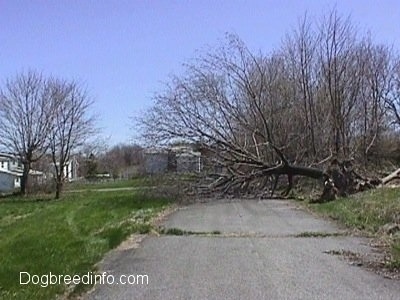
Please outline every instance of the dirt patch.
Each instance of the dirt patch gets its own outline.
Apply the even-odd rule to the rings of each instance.
[[[147,235],[145,234],[132,234],[115,249],[112,251],[123,251],[131,249],[135,249],[139,247],[140,243]],[[178,209],[178,206],[174,205],[164,210],[158,214],[157,215],[157,216],[153,218],[151,223],[154,228],[156,228],[172,213]],[[156,233],[157,234],[155,230],[152,230],[151,233],[152,234]]]

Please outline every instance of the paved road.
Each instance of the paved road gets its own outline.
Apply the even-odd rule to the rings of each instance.
[[[193,231],[221,231],[221,235],[203,236],[199,235],[177,236],[166,235],[146,237],[137,249],[123,249],[112,253],[104,262],[102,268],[115,275],[126,274],[146,274],[150,277],[148,286],[108,285],[97,286],[86,299],[342,299],[400,299],[400,281],[386,279],[372,272],[351,264],[340,256],[328,254],[325,252],[342,250],[365,254],[372,251],[364,239],[347,236],[303,237],[296,236],[305,232],[337,233],[343,231],[328,222],[318,219],[299,209],[291,202],[274,200],[250,201],[198,204],[181,209],[170,216],[164,226]]]

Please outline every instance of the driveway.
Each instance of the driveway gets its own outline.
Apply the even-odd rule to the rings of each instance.
[[[138,247],[124,247],[110,253],[102,265],[102,269],[117,276],[124,274],[147,274],[149,280],[148,285],[99,285],[87,295],[86,299],[343,299],[400,299],[400,282],[382,277],[339,255],[331,255],[339,253],[350,253],[360,255],[376,255],[366,239],[349,236],[342,230],[329,222],[317,218],[298,208],[294,202],[279,200],[245,200],[237,201],[197,204],[182,208],[171,215],[163,224],[167,228],[177,228],[192,233],[184,236],[169,235],[147,236]]]

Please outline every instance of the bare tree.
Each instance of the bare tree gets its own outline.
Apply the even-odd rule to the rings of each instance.
[[[355,52],[357,42],[356,37],[356,30],[352,25],[349,18],[344,19],[338,15],[336,11],[332,11],[324,20],[321,26],[321,44],[319,50],[321,73],[320,79],[323,95],[330,109],[329,114],[331,134],[331,149],[335,155],[345,157],[350,155],[351,147],[349,138],[352,116],[360,89],[359,85],[361,78],[361,74],[357,74],[357,62]]]
[[[363,119],[363,123],[361,128],[363,128],[363,145],[362,150],[365,158],[369,158],[371,150],[375,148],[375,152],[380,152],[376,148],[380,141],[383,133],[387,132],[389,122],[388,118],[389,112],[386,105],[386,99],[389,99],[392,88],[394,76],[393,67],[393,57],[389,47],[381,45],[374,45],[369,41],[361,50],[365,56],[363,57],[364,63],[363,82],[362,95],[362,99]]]
[[[280,175],[287,176],[289,184],[287,193],[293,185],[293,177],[297,175],[324,180],[325,191],[329,197],[335,194],[342,195],[377,184],[380,180],[370,180],[357,174],[353,168],[353,158],[367,157],[385,133],[389,133],[387,107],[398,109],[394,80],[390,66],[393,59],[385,47],[375,45],[359,34],[348,19],[342,18],[334,10],[314,29],[307,19],[300,23],[299,29],[289,36],[281,49],[269,55],[252,53],[237,36],[228,35],[226,44],[215,50],[199,56],[187,66],[184,75],[173,77],[164,91],[155,96],[155,105],[139,120],[138,125],[142,127],[147,142],[159,144],[167,144],[181,140],[200,144],[212,153],[214,163],[222,167],[224,171],[211,186],[223,191],[265,189],[274,177],[273,192]],[[384,105],[391,94],[391,101]]]
[[[124,144],[119,144],[114,146],[106,152],[101,154],[99,158],[100,169],[112,175],[114,179],[122,178],[124,173],[129,169],[129,167],[135,166],[139,167],[139,166],[143,165],[143,150],[140,146],[133,144],[134,145]]]
[[[73,81],[69,82],[61,80],[53,79],[49,81],[49,89],[51,92],[51,97],[55,108],[54,115],[52,119],[52,127],[49,136],[49,147],[55,171],[56,195],[57,200],[60,197],[65,179],[65,173],[67,165],[70,161],[72,153],[83,145],[86,140],[95,133],[94,118],[90,113],[90,109],[93,102],[88,96],[86,92],[80,85]]]
[[[50,100],[50,94],[48,88],[46,79],[39,73],[32,71],[21,73],[6,82],[5,86],[2,90],[0,96],[0,143],[10,152],[18,156],[23,165],[23,173],[21,181],[21,193],[26,195],[30,169],[32,163],[40,159],[44,154],[48,148],[47,137],[51,129],[54,110],[53,104]]]
[[[290,82],[292,93],[292,97],[298,102],[297,113],[300,119],[299,126],[303,133],[303,138],[300,142],[304,152],[303,154],[311,161],[315,159],[321,151],[321,148],[326,148],[327,141],[322,140],[327,136],[322,130],[327,126],[321,123],[320,117],[317,113],[318,109],[317,104],[316,93],[318,88],[317,83],[317,75],[318,71],[317,64],[317,54],[319,38],[319,34],[312,28],[312,24],[306,16],[299,21],[298,28],[294,29],[292,33],[287,35],[281,51],[285,59],[288,69],[288,78],[290,78]]]
[[[108,137],[102,137],[95,134],[94,138],[87,140],[84,144],[79,150],[76,156],[79,166],[79,171],[78,169],[79,176],[88,177],[90,174],[88,167],[88,165],[94,156],[96,158],[101,156],[108,151],[109,147],[108,142],[110,138]]]
[[[242,189],[254,184],[262,184],[257,180],[272,176],[288,175],[290,189],[293,183],[293,176],[300,175],[323,179],[325,173],[318,169],[294,166],[284,154],[282,150],[288,153],[295,148],[290,132],[285,132],[288,127],[296,128],[296,119],[287,117],[296,106],[291,100],[283,60],[278,56],[274,56],[269,59],[261,55],[253,55],[237,37],[230,35],[228,47],[222,48],[217,53],[210,53],[198,59],[195,64],[188,66],[186,76],[182,78],[175,77],[167,91],[157,97],[155,106],[141,122],[144,127],[146,137],[161,142],[169,142],[175,139],[183,139],[202,144],[214,153],[215,162],[223,166],[227,172],[213,184],[214,188],[219,188],[223,190]]]
[[[393,123],[397,125],[398,128],[400,128],[400,57],[397,57],[393,65],[393,70],[392,87],[390,95],[386,98],[386,102],[393,117]]]

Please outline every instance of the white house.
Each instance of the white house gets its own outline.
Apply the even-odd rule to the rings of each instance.
[[[21,179],[23,172],[23,168],[21,163],[18,158],[11,154],[5,153],[0,153],[0,193],[9,193],[14,191],[20,188],[21,184]],[[44,178],[44,173],[40,171],[30,169],[29,176],[34,179],[35,182],[41,182]]]
[[[68,182],[74,181],[74,180],[78,179],[78,172],[79,164],[75,156],[72,156],[70,160],[66,162],[63,171],[64,180]],[[50,178],[54,177],[55,175],[55,167],[53,163],[50,165],[52,165],[50,173],[48,174]],[[57,166],[59,165],[58,163]]]
[[[14,191],[16,189],[20,188],[21,179],[22,173],[22,166],[17,159],[13,156],[9,154],[4,153],[0,153],[0,192],[6,193]]]
[[[66,165],[66,167],[64,169],[64,175],[67,180],[70,181],[76,180],[78,177],[78,172],[79,164],[75,156],[73,156],[68,162]]]
[[[20,188],[21,184],[21,180],[23,169],[21,162],[14,156],[10,154],[4,153],[0,153],[0,193],[9,193],[14,191]],[[76,158],[72,157],[66,164],[63,171],[64,173],[64,177],[66,181],[72,181],[78,179],[78,169],[79,165]],[[34,170],[30,170],[29,175],[33,178],[35,183],[41,183],[48,178],[42,171]],[[53,174],[52,175],[52,171],[49,178],[51,178]],[[52,168],[54,169],[54,164]]]

